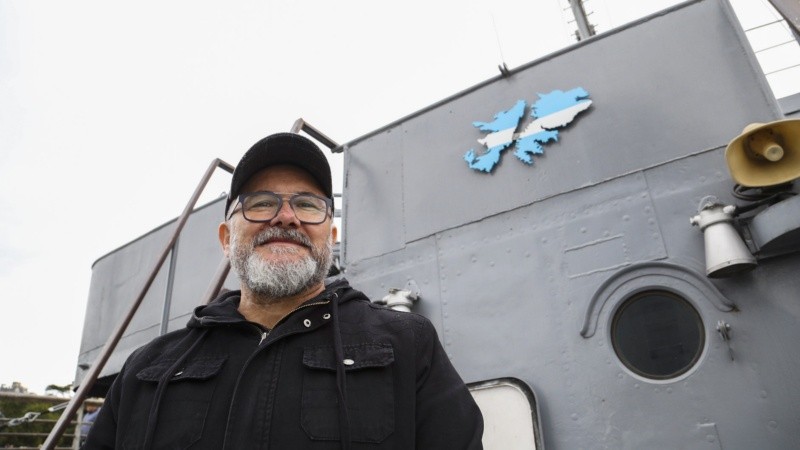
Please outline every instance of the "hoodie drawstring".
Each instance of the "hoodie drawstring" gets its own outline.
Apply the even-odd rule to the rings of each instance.
[[[209,328],[202,329],[202,333],[195,341],[168,369],[159,380],[152,404],[150,409],[144,442],[143,449],[148,450],[152,448],[152,442],[154,438],[156,429],[160,404],[170,380],[189,356],[198,346],[208,334]],[[183,340],[187,340],[195,333],[190,333]]]
[[[347,407],[346,384],[346,374],[344,366],[344,354],[338,314],[338,295],[334,292],[332,301],[333,335],[334,347],[334,351],[336,359],[336,370],[337,394],[339,409],[339,423],[341,446],[342,450],[350,450],[351,446],[349,413]]]

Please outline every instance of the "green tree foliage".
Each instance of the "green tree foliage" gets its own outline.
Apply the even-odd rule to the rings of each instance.
[[[0,395],[0,412],[2,416],[0,420],[0,448],[31,447],[37,448],[41,446],[63,411],[47,412],[48,408],[63,403],[65,399],[55,397],[51,399],[38,396],[16,395]],[[21,417],[29,412],[37,412],[42,414],[35,420],[11,427],[4,426],[12,419]],[[58,447],[71,447],[75,429],[74,425],[70,425],[58,443]]]
[[[45,388],[45,392],[50,393],[58,393],[58,395],[66,396],[70,394],[72,387],[70,383],[62,386],[51,384]]]

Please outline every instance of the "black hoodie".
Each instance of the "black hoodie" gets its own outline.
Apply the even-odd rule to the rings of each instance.
[[[240,291],[228,292],[211,303],[196,309],[186,328],[160,337],[131,354],[110,390],[100,414],[90,432],[84,449],[289,449],[480,449],[483,426],[480,411],[445,353],[430,322],[422,316],[373,305],[362,293],[351,288],[344,279],[329,284],[323,293],[300,306],[270,331],[245,319],[238,311]]]

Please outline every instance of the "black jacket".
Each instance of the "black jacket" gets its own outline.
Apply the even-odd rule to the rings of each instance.
[[[111,388],[100,414],[91,430],[84,449],[289,449],[480,449],[483,426],[481,413],[446,355],[429,320],[419,315],[394,311],[371,304],[365,296],[341,280],[329,285],[322,294],[305,303],[268,332],[256,324],[245,320],[237,310],[240,292],[229,292],[208,305],[198,307],[185,329],[159,337],[130,356]]]

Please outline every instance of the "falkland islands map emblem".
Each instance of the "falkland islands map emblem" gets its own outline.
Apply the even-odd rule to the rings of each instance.
[[[516,132],[526,112],[526,100],[520,100],[509,110],[498,112],[492,122],[473,122],[473,126],[489,134],[478,140],[487,150],[478,156],[473,148],[463,156],[470,168],[489,174],[499,162],[503,152],[516,145],[515,155],[522,163],[533,165],[533,155],[540,155],[544,153],[543,146],[549,142],[558,140],[558,129],[566,126],[580,113],[587,110],[592,104],[587,91],[580,87],[567,91],[555,90],[546,94],[538,94],[539,99],[530,106],[530,116],[532,120],[520,133]]]

